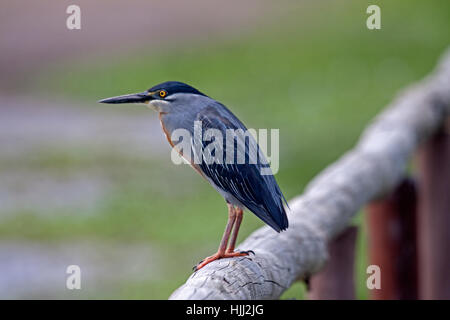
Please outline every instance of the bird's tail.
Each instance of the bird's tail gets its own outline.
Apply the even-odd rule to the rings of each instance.
[[[275,231],[279,232],[288,229],[289,224],[285,208],[283,204],[283,200],[287,204],[286,200],[285,200],[283,195],[280,192],[280,197],[277,199],[269,199],[272,201],[265,201],[265,206],[272,221],[268,223]]]
[[[284,197],[280,191],[278,194],[267,194],[264,198],[263,203],[259,206],[251,204],[247,204],[247,208],[254,213],[263,221],[276,231],[280,232],[288,228],[289,224],[284,204],[288,205]]]

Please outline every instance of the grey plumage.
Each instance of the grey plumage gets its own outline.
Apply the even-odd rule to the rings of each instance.
[[[199,165],[202,171],[214,188],[231,204],[247,208],[278,232],[288,227],[288,220],[283,205],[286,201],[273,175],[261,175],[261,168],[269,169],[264,155],[251,134],[245,142],[245,153],[247,161],[252,153],[258,156],[258,161],[254,164],[247,163],[239,164],[235,161],[230,164],[226,164],[226,151],[225,140],[222,148],[223,158],[222,163],[207,164],[204,160]],[[226,138],[226,129],[247,131],[245,125],[227,108],[222,104],[206,96],[181,93],[177,93],[171,106],[179,112],[166,114],[161,118],[170,135],[176,129],[181,127],[188,129],[194,137],[193,125],[194,121],[202,121],[203,132],[211,128],[219,130]],[[201,140],[202,147],[206,147],[206,142]],[[180,112],[183,116],[179,116]]]
[[[275,179],[273,174],[261,174],[261,169],[270,170],[265,157],[253,137],[249,134],[242,145],[236,144],[234,151],[239,151],[245,154],[246,162],[242,164],[235,161],[231,163],[226,162],[227,151],[225,139],[222,145],[221,151],[223,155],[223,161],[219,163],[209,163],[202,161],[198,164],[191,163],[195,169],[207,179],[211,184],[225,199],[228,203],[242,208],[246,207],[271,227],[278,232],[289,227],[284,205],[286,201]],[[158,112],[163,129],[170,143],[174,145],[177,141],[171,141],[172,132],[181,128],[188,130],[194,138],[194,123],[200,120],[204,131],[208,129],[218,129],[225,138],[228,129],[247,131],[245,125],[225,106],[194,88],[181,82],[169,81],[160,84],[151,88],[145,92],[106,99],[99,101],[105,103],[145,103]],[[199,153],[194,147],[195,141],[204,147],[208,145],[203,139],[199,141],[191,140],[193,154],[205,160],[205,155]],[[254,164],[246,161],[255,156],[257,160]]]

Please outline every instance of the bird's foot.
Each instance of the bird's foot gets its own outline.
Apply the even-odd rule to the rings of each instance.
[[[251,250],[247,250],[249,251],[242,251],[230,252],[228,251],[224,253],[220,253],[218,252],[215,254],[204,259],[204,260],[200,261],[200,263],[193,267],[194,272],[199,270],[211,262],[219,259],[226,258],[238,257],[243,256],[248,256],[251,252],[254,256],[254,252]]]

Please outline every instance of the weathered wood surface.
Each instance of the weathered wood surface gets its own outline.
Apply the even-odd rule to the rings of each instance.
[[[428,77],[404,91],[366,128],[356,146],[317,176],[307,187],[304,193],[289,202],[290,210],[289,215],[290,225],[287,231],[278,234],[266,226],[254,232],[238,247],[243,250],[250,249],[256,253],[248,257],[217,260],[191,275],[187,281],[171,295],[170,299],[276,299],[295,282],[317,272],[323,265],[327,258],[327,242],[345,229],[350,220],[363,205],[392,190],[404,175],[408,161],[421,142],[437,131],[450,112],[450,52],[447,52],[434,72]]]

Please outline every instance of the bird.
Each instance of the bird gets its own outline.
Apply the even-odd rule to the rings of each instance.
[[[207,161],[207,155],[203,152],[207,146],[206,141],[197,137],[185,142],[189,142],[191,150],[190,154],[185,149],[181,151],[172,135],[181,128],[195,137],[195,125],[200,123],[201,129],[215,129],[225,137],[229,130],[247,132],[245,125],[223,104],[185,83],[177,81],[167,81],[154,86],[144,92],[129,94],[103,99],[97,102],[109,104],[122,104],[126,103],[143,104],[158,113],[161,127],[169,143],[192,168],[197,172],[223,196],[228,208],[228,220],[216,253],[207,257],[194,266],[195,271],[199,270],[211,262],[219,259],[246,256],[255,253],[251,250],[245,251],[235,251],[236,243],[240,226],[243,218],[243,212],[246,208],[277,232],[287,229],[289,224],[286,212],[287,202],[268,165],[267,160],[252,135],[247,135],[242,139],[232,143],[218,140],[215,144],[215,150],[208,156],[217,155],[218,159],[224,161]],[[234,154],[238,152],[242,152],[245,157],[245,161],[237,161]],[[233,152],[231,161],[225,161],[227,150],[229,155]],[[251,157],[256,155],[256,161],[248,161]],[[269,171],[262,174],[264,168]]]

